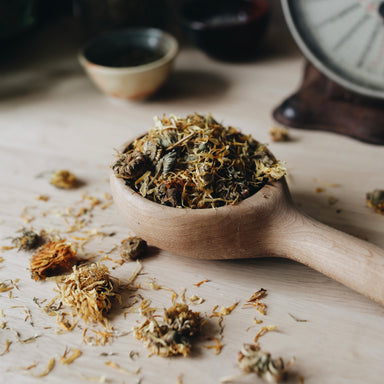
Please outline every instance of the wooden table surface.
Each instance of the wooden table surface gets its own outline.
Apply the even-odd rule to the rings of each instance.
[[[151,128],[153,116],[171,113],[182,116],[193,112],[210,113],[225,124],[232,125],[266,143],[278,158],[285,161],[289,172],[288,181],[294,201],[302,210],[318,220],[384,248],[384,218],[365,206],[365,193],[376,188],[383,188],[384,147],[365,144],[336,134],[290,129],[291,142],[271,144],[268,132],[273,123],[271,110],[298,85],[304,60],[294,48],[286,51],[273,46],[266,56],[254,62],[237,64],[218,62],[191,48],[182,48],[169,82],[160,93],[146,102],[128,102],[109,99],[96,90],[79,66],[76,57],[77,44],[70,33],[44,45],[42,33],[34,36],[22,52],[3,64],[0,94],[0,230],[1,246],[9,246],[20,228],[58,229],[66,239],[84,235],[83,231],[92,230],[116,234],[109,237],[94,236],[79,256],[101,258],[131,232],[113,205],[105,209],[100,205],[95,207],[87,225],[79,232],[69,233],[62,214],[70,206],[76,211],[89,203],[81,197],[86,193],[107,203],[109,165],[113,162],[114,148]],[[32,299],[49,300],[55,296],[55,281],[36,282],[30,278],[29,263],[30,253],[13,249],[0,252],[0,281],[20,279],[9,297],[9,292],[0,293],[0,323],[5,323],[0,332],[0,383],[63,382],[158,383],[218,383],[222,377],[238,373],[237,353],[243,343],[250,343],[262,326],[276,325],[278,329],[259,338],[262,348],[287,360],[296,357],[288,383],[383,383],[384,359],[383,307],[303,265],[278,258],[234,261],[201,261],[183,258],[154,248],[142,262],[143,271],[135,283],[143,287],[134,293],[151,300],[153,306],[163,308],[171,305],[171,292],[164,290],[151,290],[145,283],[151,279],[180,293],[185,288],[187,298],[195,294],[205,299],[204,303],[191,307],[208,317],[204,333],[194,346],[192,356],[174,358],[148,357],[148,350],[128,332],[143,318],[137,313],[122,314],[126,310],[116,305],[109,319],[120,337],[103,346],[92,346],[83,342],[82,335],[85,326],[82,322],[71,332],[58,334],[56,318],[47,316]],[[208,318],[215,305],[228,307],[236,302],[240,302],[230,315],[224,317],[223,348],[219,355],[204,347],[214,344],[206,338],[218,335],[217,318]],[[57,169],[69,169],[82,181],[82,186],[74,190],[59,190],[49,184],[49,173]],[[267,314],[263,316],[253,308],[244,307],[246,300],[261,287],[267,290]],[[118,264],[106,259],[113,276],[127,280],[136,267],[135,263]],[[67,347],[79,349],[83,355],[70,365],[62,365],[59,361]],[[30,375],[41,374],[52,357],[57,364],[47,376],[39,378]],[[106,365],[109,360],[128,371],[141,370],[135,376]],[[237,382],[258,383],[263,381],[251,375]],[[40,336],[30,343],[19,342],[35,335]],[[118,251],[112,251],[110,259],[120,260]],[[48,195],[49,201],[36,200],[39,195]],[[193,284],[205,279],[210,280],[198,287]],[[261,324],[254,324],[254,318],[264,320]],[[22,216],[33,220],[26,224]],[[12,342],[6,352],[6,340]],[[131,359],[132,351],[139,355]],[[36,367],[26,370],[34,362]]]

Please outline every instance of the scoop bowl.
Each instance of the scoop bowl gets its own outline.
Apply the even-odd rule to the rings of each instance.
[[[175,208],[162,205],[146,199],[126,185],[124,181],[111,173],[110,180],[112,195],[119,211],[125,218],[130,228],[138,235],[154,246],[178,255],[200,259],[231,259],[265,257],[284,257],[304,264],[357,291],[384,305],[384,251],[374,245],[327,226],[299,211],[293,203],[285,179],[269,183],[256,193],[236,205],[202,209]]]

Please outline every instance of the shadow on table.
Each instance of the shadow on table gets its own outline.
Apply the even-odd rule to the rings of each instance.
[[[329,226],[354,236],[358,233],[360,237],[364,237],[361,231],[361,216],[356,214],[348,209],[344,209],[345,206],[353,206],[353,203],[348,204],[348,198],[341,190],[337,190],[333,193],[331,190],[320,193],[310,193],[302,191],[292,191],[291,193],[293,201],[300,211],[304,212],[313,218]],[[340,201],[338,197],[342,195],[342,201]],[[361,204],[365,204],[363,200]]]
[[[72,78],[75,76],[82,76],[82,72],[80,68],[48,68],[42,71],[31,73],[27,75],[11,74],[9,76],[3,83],[0,89],[0,101],[19,98],[27,97],[31,95],[38,94],[47,91],[54,86],[57,82],[61,82],[67,79]]]
[[[200,100],[207,100],[224,96],[225,93],[230,85],[228,79],[216,73],[208,71],[196,70],[180,70],[174,72],[170,77],[168,81],[149,101],[170,101],[184,99],[190,99],[197,98]]]

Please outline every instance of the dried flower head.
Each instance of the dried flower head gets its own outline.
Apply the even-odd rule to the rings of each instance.
[[[384,214],[384,190],[381,190],[377,189],[372,192],[366,194],[366,202],[368,207],[372,208],[378,213]]]
[[[270,136],[273,142],[284,142],[289,141],[289,134],[287,128],[283,127],[272,127],[269,131]]]
[[[190,354],[191,348],[191,340],[201,329],[203,324],[203,320],[198,312],[194,312],[189,309],[188,305],[180,303],[176,303],[171,307],[163,311],[165,312],[162,320],[155,318],[152,313],[147,314],[147,319],[139,326],[134,328],[134,336],[139,340],[143,340],[152,353],[161,356],[166,357],[174,355],[183,355],[184,357]]]
[[[279,179],[285,175],[286,170],[265,147],[250,136],[243,135],[233,127],[224,127],[211,117],[194,114],[181,119],[175,116],[156,118],[154,127],[144,136],[133,143],[125,152],[120,154],[112,167],[116,176],[124,179],[126,184],[150,200],[173,207],[202,208],[217,207],[238,202],[255,193],[270,181]]]
[[[60,295],[60,299],[63,304],[73,308],[74,313],[77,317],[81,318],[86,322],[96,322],[101,324],[107,328],[108,322],[104,315],[112,308],[112,301],[115,297],[120,301],[120,296],[117,292],[118,285],[117,281],[113,281],[106,266],[102,264],[92,264],[79,267],[74,266],[71,274],[67,276],[63,282],[59,285]]]
[[[136,151],[129,153],[123,153],[119,158],[113,165],[112,168],[116,175],[126,179],[130,179],[140,175],[144,172],[147,166],[148,162],[148,158],[141,152]]]
[[[51,276],[58,275],[69,270],[76,262],[76,249],[73,244],[64,240],[57,241],[52,241],[39,248],[33,256],[30,263],[32,276],[36,281]]]
[[[27,230],[23,229],[21,235],[21,236],[15,238],[11,241],[17,246],[19,250],[30,250],[35,249],[42,244],[43,240],[43,237],[35,232],[31,230]]]
[[[238,355],[238,360],[239,368],[246,373],[255,373],[269,383],[278,383],[284,379],[287,371],[295,360],[292,360],[285,366],[284,362],[282,358],[272,359],[271,354],[267,352],[261,351],[259,343],[254,344],[243,344],[242,348]]]
[[[139,237],[130,237],[123,240],[122,239],[120,250],[120,254],[123,259],[128,260],[135,260],[141,257],[146,250],[147,248],[147,242]]]
[[[67,189],[75,188],[77,184],[77,180],[74,174],[67,170],[56,170],[51,176],[50,183],[56,187],[58,188]]]

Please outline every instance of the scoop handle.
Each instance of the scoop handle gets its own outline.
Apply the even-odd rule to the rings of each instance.
[[[367,242],[330,227],[300,212],[294,206],[288,215],[285,215],[285,219],[280,221],[279,240],[275,245],[275,253],[302,263],[324,274],[350,288],[384,305],[384,251],[376,246]]]

